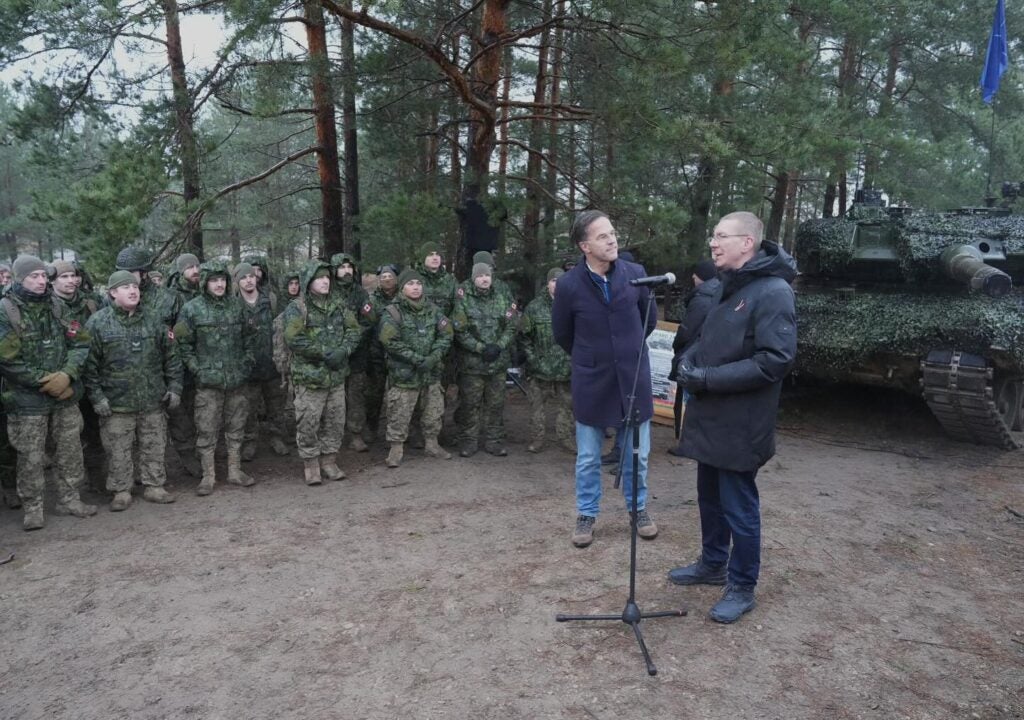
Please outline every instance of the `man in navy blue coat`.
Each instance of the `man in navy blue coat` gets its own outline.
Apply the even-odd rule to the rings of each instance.
[[[732,623],[755,606],[754,592],[760,568],[760,508],[756,477],[759,468],[775,454],[774,432],[782,380],[793,365],[796,352],[796,321],[793,292],[790,283],[796,275],[795,260],[774,242],[762,241],[763,225],[754,214],[739,211],[722,217],[708,242],[721,282],[697,341],[684,352],[679,364],[678,383],[692,395],[684,416],[680,453],[697,461],[698,505],[701,519],[702,553],[697,563],[672,570],[668,579],[679,585],[709,584],[727,586],[722,598],[710,611],[713,621]]]
[[[649,361],[645,339],[657,325],[657,309],[647,288],[630,286],[629,280],[644,276],[642,266],[619,259],[616,232],[606,213],[590,209],[577,215],[570,237],[583,253],[583,260],[558,280],[552,311],[552,330],[556,342],[571,356],[571,390],[576,423],[577,457],[575,469],[577,520],[571,542],[578,548],[591,544],[601,495],[601,452],[605,428],[621,426],[626,416],[638,360],[640,364],[636,395],[640,432],[637,534],[646,539],[654,539],[658,530],[646,509],[647,487],[646,480],[653,406]],[[627,509],[631,510],[633,476],[631,457],[627,456],[622,477]]]

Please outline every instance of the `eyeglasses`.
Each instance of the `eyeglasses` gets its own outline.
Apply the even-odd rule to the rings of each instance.
[[[746,233],[740,233],[736,234],[716,234],[708,237],[707,239],[708,245],[715,241],[721,241],[728,238],[735,237],[746,237],[749,235]]]

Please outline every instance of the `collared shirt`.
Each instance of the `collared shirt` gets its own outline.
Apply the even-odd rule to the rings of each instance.
[[[586,266],[590,279],[601,292],[603,298],[606,305],[610,304],[611,296],[610,282],[607,277],[599,274],[594,271],[587,261]],[[612,272],[614,265],[610,265],[608,272]]]

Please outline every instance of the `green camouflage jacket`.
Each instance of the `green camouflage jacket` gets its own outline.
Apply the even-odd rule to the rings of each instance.
[[[177,294],[166,288],[154,285],[146,277],[140,286],[141,298],[140,305],[162,321],[166,327],[170,328],[174,327],[183,305],[181,297]]]
[[[193,285],[189,283],[180,272],[176,271],[168,278],[166,287],[169,292],[178,296],[179,306],[183,307],[189,301],[200,295],[199,284]]]
[[[369,333],[368,348],[368,364],[382,369],[386,361],[385,351],[378,337],[379,321]],[[398,297],[397,289],[394,295],[388,295],[382,289],[378,288],[369,296],[369,301],[378,320],[382,315],[386,307]]]
[[[343,263],[347,262],[353,265],[354,275],[351,281],[341,281],[332,275],[332,295],[336,296],[344,305],[356,315],[363,332],[360,343],[352,354],[349,363],[351,372],[365,372],[369,356],[369,348],[379,320],[378,308],[371,299],[369,294],[361,285],[359,268],[353,257],[345,252],[331,256],[332,273]]]
[[[201,264],[200,287],[204,289],[203,294],[188,302],[181,310],[174,332],[182,361],[185,367],[193,376],[196,386],[229,390],[239,387],[248,381],[253,365],[253,334],[247,321],[242,301],[231,292],[231,281],[226,264],[218,260]],[[227,291],[223,297],[217,299],[205,291],[208,278],[220,274],[227,275]]]
[[[331,293],[324,297],[309,293],[309,284],[318,270],[325,269],[332,272],[330,264],[312,259],[303,270],[301,280],[305,299],[303,303],[293,300],[283,314],[284,340],[291,352],[291,382],[312,389],[328,389],[343,385],[350,371],[348,359],[359,343],[364,332],[353,312]],[[329,368],[325,359],[333,357],[339,362],[337,369]]]
[[[529,303],[520,322],[519,332],[522,339],[522,345],[527,357],[527,372],[529,376],[539,380],[569,382],[571,370],[570,357],[561,347],[556,344],[553,337],[551,312],[552,306],[552,299],[545,288],[541,294]]]
[[[91,347],[84,373],[84,381],[91,401],[94,405],[105,398],[114,412],[129,413],[150,412],[159,408],[167,391],[182,395],[183,374],[181,361],[171,331],[141,308],[130,314],[115,306],[105,308],[90,318],[85,327],[91,337]]]
[[[453,331],[451,323],[438,307],[424,298],[415,303],[404,297],[400,297],[384,310],[379,324],[378,337],[387,354],[388,382],[390,386],[413,389],[427,386],[440,381],[444,363],[444,357],[453,342]]]
[[[453,275],[442,266],[436,271],[427,270],[421,262],[415,267],[423,277],[424,297],[437,306],[446,317],[450,317],[453,309],[457,284]]]
[[[76,320],[84,326],[90,317],[100,309],[100,305],[96,302],[95,298],[85,293],[80,290],[76,290],[75,294],[70,299],[66,299],[55,294],[56,298],[64,304],[67,309],[66,318]]]
[[[515,297],[509,284],[500,278],[494,273],[492,277],[491,291],[504,298],[504,304],[507,306],[512,306],[514,311],[519,309],[516,304]],[[454,301],[457,302],[460,298],[474,290],[475,286],[471,278],[463,281],[456,287]]]
[[[82,370],[89,352],[89,334],[76,320],[64,318],[65,308],[62,303],[54,301],[51,290],[37,296],[26,292],[20,284],[14,284],[0,303],[12,302],[11,311],[0,306],[0,374],[3,378],[2,404],[9,415],[46,415],[57,409],[76,403],[83,397],[84,387],[81,381]],[[62,402],[39,390],[39,381],[44,375],[62,370],[72,378],[73,397]]]
[[[256,382],[262,382],[276,379],[280,377],[273,360],[273,321],[278,314],[276,304],[274,300],[275,296],[269,293],[257,293],[257,298],[255,303],[251,305],[239,293],[238,297],[241,302],[249,329],[252,335],[254,362],[252,371],[249,379]]]
[[[503,294],[495,292],[494,288],[483,291],[474,286],[463,292],[456,300],[452,318],[459,355],[460,370],[468,374],[483,375],[504,374],[511,361],[510,348],[512,344],[517,320],[514,304]],[[495,344],[502,350],[498,358],[491,362],[486,362],[481,355],[486,344]]]

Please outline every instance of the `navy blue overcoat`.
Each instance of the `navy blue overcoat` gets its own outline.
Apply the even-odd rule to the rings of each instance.
[[[613,263],[608,274],[611,301],[606,303],[602,290],[591,277],[585,262],[581,262],[558,279],[552,311],[552,328],[555,340],[571,357],[571,388],[574,414],[577,422],[596,427],[614,427],[621,425],[627,410],[639,353],[641,353],[636,405],[640,410],[639,419],[642,423],[653,416],[653,406],[649,360],[645,340],[657,324],[657,308],[648,288],[629,286],[628,280],[646,275],[642,266],[620,259]],[[644,321],[650,297],[650,313],[645,327]]]

